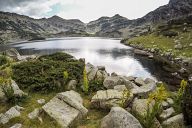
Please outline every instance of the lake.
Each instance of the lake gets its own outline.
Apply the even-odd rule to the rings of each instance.
[[[97,38],[87,37],[69,37],[67,38],[57,39],[45,41],[31,42],[25,42],[17,44],[6,46],[1,46],[0,50],[4,49],[8,47],[13,47],[17,49],[20,53],[22,55],[27,55],[38,54],[42,55],[54,53],[60,51],[62,51],[70,54],[74,56],[78,59],[81,58],[85,58],[86,62],[88,62],[96,66],[105,66],[108,73],[109,72],[110,73],[115,72],[120,75],[132,76],[139,77],[147,78],[151,78],[155,80],[159,78],[155,75],[155,73],[157,68],[152,60],[134,55],[133,50],[132,48],[124,45],[120,43],[120,40],[116,39]]]

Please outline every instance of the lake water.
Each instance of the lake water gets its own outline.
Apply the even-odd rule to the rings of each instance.
[[[157,77],[155,74],[156,67],[152,61],[145,58],[139,57],[134,55],[133,50],[132,48],[124,45],[120,43],[120,40],[110,39],[96,38],[92,38],[85,37],[81,38],[65,38],[57,40],[42,41],[34,42],[29,42],[12,45],[8,47],[13,47],[17,49],[20,53],[22,55],[42,54],[41,55],[54,53],[59,51],[63,51],[72,55],[79,59],[80,58],[85,58],[86,62],[90,62],[92,64],[96,66],[105,66],[108,73],[109,72],[110,73],[115,72],[120,75],[132,76],[157,79]],[[0,46],[2,51],[3,47],[4,46]]]

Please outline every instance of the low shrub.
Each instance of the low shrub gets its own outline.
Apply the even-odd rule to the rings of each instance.
[[[77,60],[72,59],[72,56],[69,55],[65,53],[56,53],[52,55],[43,56],[38,59],[33,61],[23,62],[19,64],[13,66],[13,79],[17,82],[21,89],[28,89],[31,91],[40,91],[44,92],[55,91],[59,91],[63,90],[65,85],[69,80],[74,80],[72,79],[78,80],[79,84],[83,78],[84,63]]]
[[[162,35],[168,37],[173,37],[178,36],[178,33],[173,31],[164,31],[163,30]]]
[[[0,55],[0,66],[1,66],[8,63],[8,60],[6,56],[2,55]]]
[[[89,89],[89,84],[87,76],[86,68],[84,66],[83,77],[83,91],[86,93],[88,93]]]
[[[162,83],[157,89],[156,91],[151,93],[152,94],[149,94],[148,102],[148,106],[146,112],[147,113],[143,115],[145,116],[139,117],[139,119],[140,121],[145,128],[154,128],[154,123],[159,114],[160,114],[161,110],[161,103],[168,98],[169,95],[166,89]],[[151,106],[152,103],[152,108]]]
[[[104,90],[105,89],[103,85],[103,80],[93,80],[89,82],[89,92],[95,92],[100,90]]]

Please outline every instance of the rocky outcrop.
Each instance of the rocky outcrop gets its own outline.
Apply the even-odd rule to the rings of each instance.
[[[48,114],[51,118],[55,119],[57,123],[61,125],[64,128],[66,128],[74,124],[74,122],[75,122],[80,119],[86,115],[88,111],[83,105],[83,100],[79,94],[77,92],[73,91],[69,91],[61,93],[58,94],[46,104],[42,107],[44,112]]]
[[[121,106],[123,101],[126,103],[130,103],[128,102],[131,101],[133,97],[133,96],[131,93],[129,97],[125,97],[124,95],[124,91],[120,91],[111,89],[107,90],[103,90],[97,91],[97,92],[92,98],[91,102],[92,106],[96,108],[109,109],[112,107]]]
[[[103,83],[104,87],[106,87],[108,89],[113,89],[115,86],[120,85],[124,85],[129,89],[131,89],[136,85],[130,81],[129,80],[128,78],[121,76],[117,76],[119,75],[115,76],[110,76],[106,77]]]
[[[96,67],[89,63],[87,63],[86,66],[87,76],[89,81],[95,81],[93,80],[99,81],[103,81],[108,75],[105,69],[105,67],[101,66]]]
[[[9,110],[3,114],[0,114],[0,124],[5,124],[9,122],[9,120],[14,119],[12,118],[19,117],[21,115],[20,111],[24,109],[25,108],[23,108],[19,106],[15,106],[11,108]]]
[[[118,107],[113,107],[108,115],[103,118],[101,124],[101,128],[142,128],[142,127],[139,121],[133,116],[128,112],[122,108]]]

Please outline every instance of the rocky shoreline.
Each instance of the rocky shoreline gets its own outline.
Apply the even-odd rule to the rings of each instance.
[[[190,58],[186,58],[176,57],[172,55],[171,51],[169,52],[162,52],[160,49],[156,48],[146,48],[141,45],[133,44],[128,44],[127,45],[126,40],[121,40],[121,43],[127,46],[134,48],[134,54],[139,56],[143,56],[149,59],[151,59],[160,64],[165,64],[166,67],[166,65],[170,67],[170,69],[168,68],[164,68],[165,72],[166,71],[172,75],[172,77],[178,81],[181,81],[182,79],[191,80],[192,78],[192,59]],[[180,83],[176,82],[175,85]],[[161,66],[163,65],[159,65]]]

